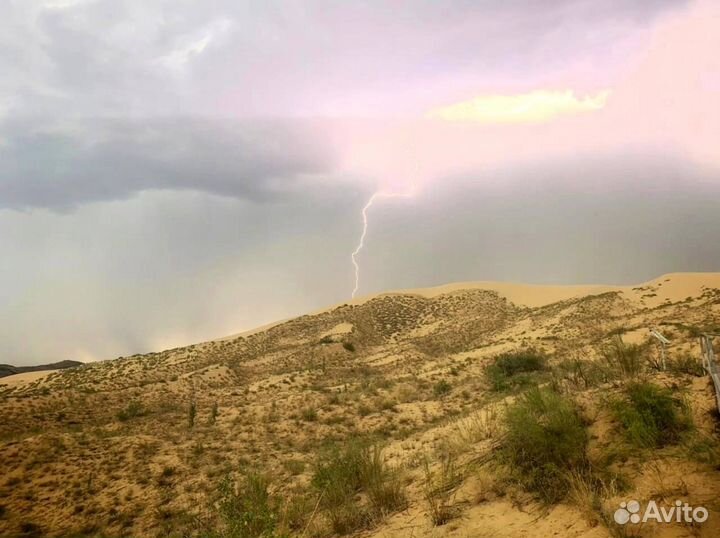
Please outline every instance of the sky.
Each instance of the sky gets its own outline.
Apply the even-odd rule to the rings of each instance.
[[[720,271],[720,145],[720,5],[712,0],[393,1],[81,0],[8,0],[0,8],[0,363],[24,365],[67,359],[91,361],[179,346],[230,334],[348,300],[356,282],[351,257],[362,232],[362,209],[375,192],[382,193],[369,209],[364,248],[358,253],[359,295],[459,281],[496,280],[538,283],[635,284],[671,271]]]

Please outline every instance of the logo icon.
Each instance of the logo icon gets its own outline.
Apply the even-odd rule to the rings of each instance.
[[[668,508],[664,506],[660,506],[653,500],[649,501],[644,511],[641,512],[641,505],[639,501],[635,500],[620,503],[620,507],[614,512],[614,519],[616,523],[620,525],[644,523],[650,521],[655,521],[659,523],[683,522],[688,523],[703,523],[709,518],[709,511],[704,507],[692,507],[686,502],[676,500],[674,504]]]
[[[621,502],[619,509],[615,511],[614,516],[615,522],[621,525],[627,524],[629,522],[636,524],[640,522],[641,518],[639,514],[640,508],[640,503],[634,499],[628,502]]]

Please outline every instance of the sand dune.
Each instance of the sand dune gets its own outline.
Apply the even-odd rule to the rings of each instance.
[[[20,534],[32,527],[42,536],[67,536],[89,527],[108,536],[192,536],[194,521],[207,517],[208,524],[225,528],[215,501],[228,477],[241,485],[251,468],[266,475],[281,525],[292,525],[290,536],[334,537],[333,516],[348,526],[346,536],[429,538],[458,536],[611,538],[621,532],[605,516],[627,499],[679,499],[709,508],[711,518],[693,535],[719,537],[720,443],[717,439],[717,406],[710,379],[701,368],[697,333],[720,330],[720,273],[676,273],[633,286],[588,285],[554,286],[494,282],[471,282],[377,294],[216,341],[86,365],[49,374],[48,370],[0,378],[0,454],[8,477],[1,486],[0,536]],[[586,456],[609,478],[587,503],[571,495],[549,508],[539,503],[536,490],[524,487],[496,455],[504,440],[505,415],[523,391],[552,382],[583,418]],[[626,344],[642,344],[636,351],[642,379],[680,394],[692,415],[691,437],[658,450],[636,448],[615,416],[613,401],[627,402],[626,391],[640,377],[623,372],[618,361],[603,358],[618,334]],[[408,502],[374,509],[366,493],[349,495],[340,513],[319,501],[324,494],[314,482],[318,470],[328,463],[328,442],[340,447],[356,439],[376,440],[384,462],[400,474],[384,472],[386,478],[400,477],[399,490]],[[460,475],[451,478],[456,489],[446,501],[451,521],[437,527],[426,493],[429,472],[437,478],[451,455]],[[496,377],[499,354],[510,352],[519,359],[541,352],[547,359],[543,367]],[[687,535],[687,528],[679,524],[646,528],[637,536],[664,538]],[[656,327],[671,341],[666,350],[670,369],[659,371],[659,349],[648,333]],[[356,512],[375,515],[357,529]],[[628,491],[614,490],[615,472],[627,485]]]
[[[378,297],[410,294],[430,298],[463,290],[484,290],[493,291],[517,305],[534,308],[563,301],[570,299],[616,291],[621,292],[628,299],[645,302],[647,306],[654,306],[667,300],[677,301],[689,296],[701,295],[703,290],[709,288],[720,288],[720,272],[684,272],[682,273],[667,273],[649,281],[633,285],[582,284],[578,285],[552,285],[494,281],[481,281],[459,282],[424,288],[411,288],[366,295],[311,312],[309,315],[315,315],[330,311],[344,304],[359,305]],[[219,342],[260,333],[285,322],[293,318],[286,318],[216,339]]]
[[[15,387],[25,385],[41,379],[58,370],[43,370],[45,371],[27,372],[16,374],[0,378],[0,385],[4,385],[7,387]]]
[[[395,292],[383,293],[360,298],[351,304],[359,304],[378,296],[396,294],[415,294],[427,297],[433,297],[466,289],[479,289],[495,291],[517,305],[533,307],[538,307],[574,298],[600,294],[612,291],[620,291],[629,298],[638,299],[649,290],[657,291],[657,299],[676,301],[686,297],[700,295],[704,288],[720,288],[720,272],[697,272],[695,273],[669,273],[646,282],[634,285],[544,285],[491,281],[482,281],[453,283],[434,287],[399,290]]]

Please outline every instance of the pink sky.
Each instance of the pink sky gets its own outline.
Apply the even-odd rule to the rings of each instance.
[[[343,154],[341,161],[347,173],[360,176],[384,189],[401,192],[439,178],[479,169],[583,155],[604,154],[612,152],[668,152],[691,158],[701,165],[719,166],[720,162],[720,41],[720,3],[706,0],[661,18],[651,30],[645,33],[637,51],[618,72],[608,89],[610,94],[603,109],[556,116],[543,122],[497,124],[474,121],[445,121],[408,117],[380,120],[339,121],[336,125],[336,137]],[[588,88],[586,80],[564,80],[565,86],[532,88],[527,91],[573,91],[577,98],[595,94],[606,88]],[[436,107],[453,104],[439,91],[433,98]]]

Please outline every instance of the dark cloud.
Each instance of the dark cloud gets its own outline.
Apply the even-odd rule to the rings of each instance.
[[[126,198],[140,191],[156,189],[201,191],[231,197],[266,200],[284,196],[302,184],[304,176],[330,173],[333,167],[332,145],[309,122],[168,119],[142,121],[118,120],[60,122],[50,125],[43,122],[14,122],[7,126],[0,147],[0,208],[33,208],[67,209],[88,202]]]

